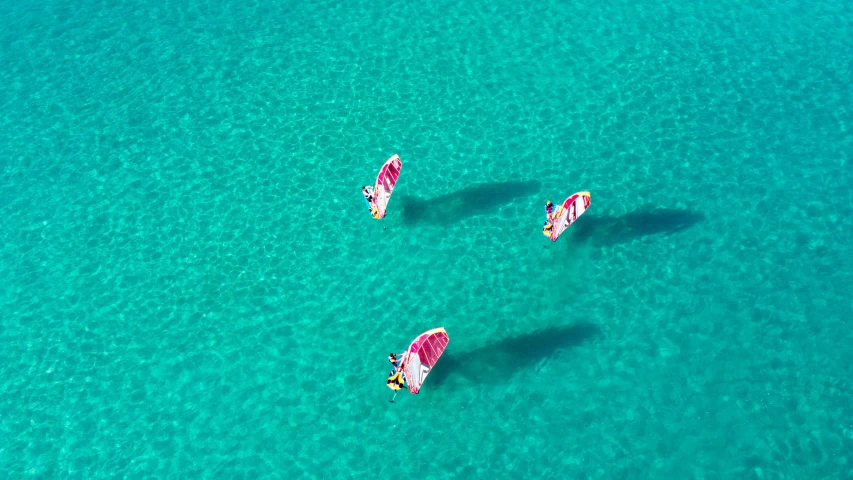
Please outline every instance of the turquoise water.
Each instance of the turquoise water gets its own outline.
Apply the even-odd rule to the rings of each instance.
[[[0,471],[10,478],[555,478],[850,478],[853,474],[853,251],[853,9],[843,0],[786,2],[710,0],[535,2],[204,2],[0,0],[0,236]],[[450,345],[419,396],[401,395],[391,405],[385,356],[436,325],[448,329]],[[359,191],[393,152],[405,162],[384,228],[368,215]],[[554,245],[540,235],[544,202],[591,190],[593,207]]]

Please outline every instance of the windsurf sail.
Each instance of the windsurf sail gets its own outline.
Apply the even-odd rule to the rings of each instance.
[[[402,165],[401,159],[398,154],[395,154],[387,160],[379,171],[373,191],[373,200],[375,209],[372,211],[373,217],[379,219],[384,218],[389,200],[399,177]]]
[[[567,198],[554,214],[550,236],[551,241],[556,241],[562,233],[584,213],[589,208],[591,201],[591,196],[589,192],[580,192],[574,194]]]
[[[444,328],[436,328],[423,333],[414,340],[406,352],[402,363],[408,388],[411,394],[418,394],[427,376],[444,351],[449,342],[449,338]]]

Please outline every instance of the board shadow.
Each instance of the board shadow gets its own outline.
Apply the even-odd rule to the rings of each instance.
[[[704,220],[705,216],[703,212],[684,209],[674,209],[658,208],[656,209],[639,209],[620,216],[605,216],[597,215],[585,216],[572,225],[572,240],[576,242],[591,242],[597,245],[606,246],[629,242],[644,236],[663,234],[668,235],[674,234],[684,230]]]
[[[538,193],[541,188],[541,183],[537,181],[509,181],[480,184],[468,187],[448,194],[430,198],[420,198],[412,196],[403,196],[400,200],[403,220],[409,223],[416,223],[420,222],[444,225],[457,222],[473,216],[489,213],[518,198],[529,196]]]
[[[504,382],[516,372],[533,367],[561,350],[576,346],[599,334],[601,329],[595,324],[581,323],[568,326],[551,327],[507,338],[468,352],[446,352],[441,358],[434,369],[430,373],[428,381],[431,388],[438,387],[450,377],[463,377],[469,381],[483,383],[496,382]]]

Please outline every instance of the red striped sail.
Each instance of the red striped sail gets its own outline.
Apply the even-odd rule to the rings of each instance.
[[[584,213],[589,207],[591,203],[591,197],[589,192],[580,192],[572,195],[564,201],[564,203],[557,210],[554,215],[552,228],[550,238],[552,241],[556,241],[562,233]]]
[[[376,180],[373,194],[376,211],[374,217],[378,219],[384,218],[389,200],[399,177],[402,165],[399,155],[395,154],[387,160],[380,170]]]
[[[412,394],[418,394],[420,389],[429,373],[444,351],[449,342],[449,338],[444,328],[437,328],[426,332],[417,337],[412,343],[406,352],[403,361],[403,368],[409,390]]]

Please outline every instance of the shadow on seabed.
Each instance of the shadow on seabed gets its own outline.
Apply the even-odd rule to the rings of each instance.
[[[672,235],[686,229],[704,220],[706,216],[702,212],[683,209],[677,209],[650,208],[636,210],[623,215],[617,216],[596,215],[592,210],[588,212],[574,224],[570,227],[572,243],[589,241],[600,246],[610,246],[615,244],[628,242],[644,236],[660,234]]]
[[[503,339],[468,352],[459,352],[448,350],[440,359],[427,380],[431,388],[439,386],[450,377],[461,376],[472,382],[500,382],[518,371],[532,367],[560,350],[579,345],[600,333],[600,327],[586,322],[567,326],[551,327]]]
[[[402,218],[407,222],[411,223],[424,222],[444,225],[460,221],[473,216],[485,214],[498,209],[502,205],[510,203],[515,199],[532,195],[538,193],[541,188],[541,183],[536,181],[509,181],[482,184],[471,186],[448,194],[426,199],[410,196],[402,196],[400,200],[402,208]]]

